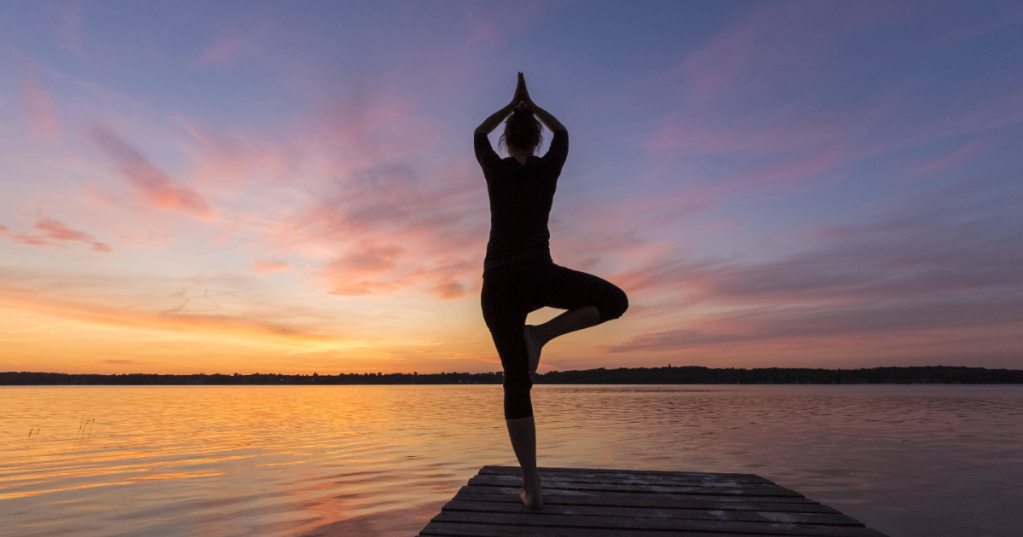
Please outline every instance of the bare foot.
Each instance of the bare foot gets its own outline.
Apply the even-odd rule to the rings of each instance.
[[[538,327],[531,325],[525,325],[523,333],[526,344],[527,351],[529,359],[529,374],[536,373],[540,359],[541,350],[545,343],[543,340]]]
[[[543,506],[541,487],[539,475],[537,474],[527,485],[527,480],[524,480],[524,486],[519,491],[519,495],[521,500],[527,509],[534,510],[541,510]]]

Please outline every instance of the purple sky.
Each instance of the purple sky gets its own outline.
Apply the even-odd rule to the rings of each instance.
[[[629,293],[631,308],[621,320],[551,343],[540,369],[672,365],[839,367],[928,364],[1023,368],[1023,6],[1018,2],[245,2],[11,2],[0,20],[0,345],[0,370],[205,372],[491,371],[500,365],[478,308],[489,219],[485,182],[472,153],[471,132],[485,117],[511,100],[517,71],[524,71],[532,97],[568,126],[572,142],[550,219],[554,261],[607,278]],[[530,316],[537,323],[559,312],[545,309]]]

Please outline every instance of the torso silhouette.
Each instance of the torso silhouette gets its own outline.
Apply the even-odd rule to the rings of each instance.
[[[516,261],[538,259],[550,260],[548,220],[558,179],[567,156],[568,148],[568,135],[566,131],[555,131],[549,150],[544,157],[527,156],[521,162],[517,157],[500,158],[494,151],[486,134],[475,134],[475,152],[487,182],[491,213],[491,229],[484,266],[484,270]]]

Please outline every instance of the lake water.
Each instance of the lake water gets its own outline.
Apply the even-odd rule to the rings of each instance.
[[[500,386],[248,386],[236,387],[0,387],[0,535],[313,535],[412,536],[485,464],[516,465],[504,427]],[[834,507],[891,536],[1020,536],[1023,529],[1023,386],[537,386],[533,389],[541,466],[585,467],[755,473]]]

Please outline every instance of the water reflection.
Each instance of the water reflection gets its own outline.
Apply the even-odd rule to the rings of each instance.
[[[3,409],[0,438],[0,531],[18,535],[134,535],[412,535],[484,464],[515,464],[503,426],[499,386],[368,386],[258,387],[60,387],[0,389]],[[1023,389],[1016,387],[914,386],[717,386],[647,387],[537,386],[534,390],[541,465],[756,473],[835,507],[891,535],[1016,535],[1023,522],[1015,507],[1023,498]]]

